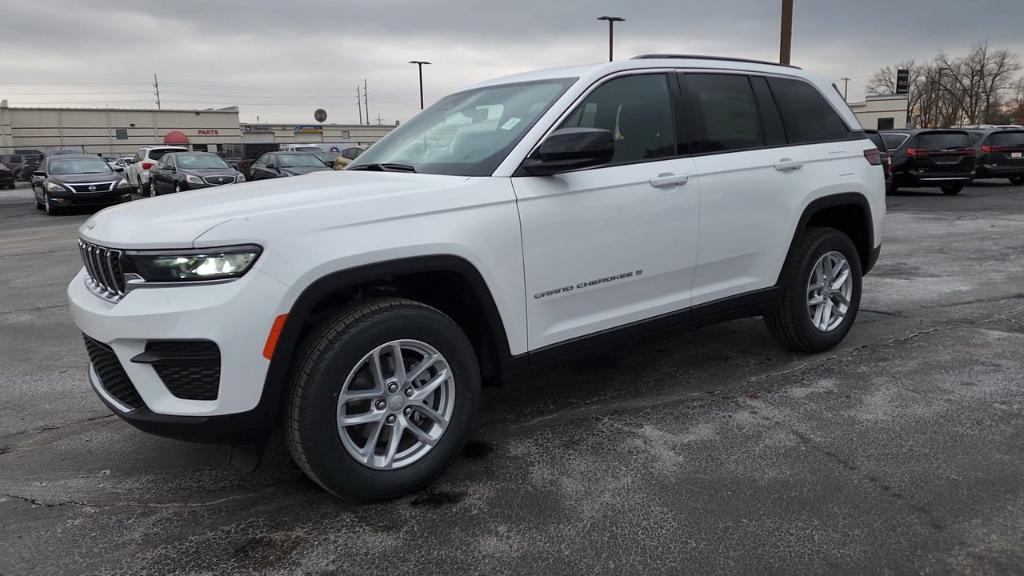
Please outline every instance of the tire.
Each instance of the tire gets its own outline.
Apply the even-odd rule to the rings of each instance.
[[[142,182],[140,178],[139,191],[140,189],[140,195],[154,197],[158,195],[155,186],[151,183]]]
[[[942,185],[941,189],[944,195],[956,195],[960,193],[963,189],[965,185],[959,184],[955,185]]]
[[[60,209],[52,205],[48,192],[44,192],[44,209],[47,215],[52,216],[56,216],[60,214]]]
[[[36,210],[41,210],[45,209],[43,204],[38,198],[35,194],[35,190],[33,188],[33,196]]]
[[[472,345],[456,323],[440,311],[418,302],[397,298],[365,301],[339,312],[310,333],[301,344],[289,394],[286,418],[287,444],[294,460],[310,478],[333,495],[360,500],[379,500],[397,497],[424,487],[440,474],[460,453],[476,415],[480,392],[479,368]],[[448,376],[430,397],[437,411],[450,414],[445,428],[433,429],[435,444],[416,456],[415,445],[399,444],[396,464],[405,452],[406,463],[386,470],[386,453],[394,426],[411,425],[415,416],[433,427],[441,425],[412,409],[421,405],[410,399],[405,407],[405,383],[392,395],[385,390],[372,393],[376,399],[366,400],[362,410],[354,410],[348,415],[373,413],[375,404],[389,418],[396,415],[398,424],[375,423],[340,428],[339,413],[351,404],[339,404],[339,399],[352,392],[349,381],[373,382],[369,366],[372,351],[381,348],[381,371],[387,378],[393,365],[389,346],[399,340],[402,346],[412,343],[425,344],[444,358],[429,370],[448,365]],[[403,365],[411,362],[409,369],[422,360],[403,348]],[[419,440],[408,427],[398,438],[400,442]],[[353,450],[367,454],[376,466],[357,460]],[[376,438],[373,451],[366,451],[371,436]],[[438,374],[426,374],[428,380]]]
[[[783,345],[796,351],[807,353],[816,353],[826,351],[838,345],[845,337],[855,321],[859,308],[862,281],[861,264],[858,253],[851,239],[845,234],[833,228],[808,228],[784,264],[780,282],[783,293],[782,301],[778,310],[764,317],[769,332]],[[848,304],[841,322],[825,331],[815,326],[811,316],[809,299],[812,276],[819,261],[833,253],[839,253],[849,265],[850,291],[846,297]]]
[[[182,188],[180,184],[177,184],[174,189],[175,194],[176,193],[180,193],[182,192]]]
[[[1014,176],[1016,177],[1011,177],[1009,180],[1012,185],[1020,185],[1024,184],[1024,176]]]

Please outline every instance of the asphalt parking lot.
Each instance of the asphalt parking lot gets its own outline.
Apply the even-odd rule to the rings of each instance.
[[[956,197],[914,191],[890,197],[882,259],[864,284],[863,310],[849,338],[832,353],[804,357],[784,351],[770,339],[760,320],[737,321],[688,333],[667,333],[500,388],[485,391],[481,428],[459,462],[428,490],[387,504],[355,505],[334,500],[308,481],[277,447],[258,471],[244,474],[225,464],[226,448],[174,442],[140,433],[110,414],[87,385],[85,350],[67,312],[65,287],[80,264],[73,240],[87,214],[50,218],[35,210],[26,184],[0,196],[0,574],[374,574],[554,574],[1021,574],[1024,564],[1024,188],[979,182]]]

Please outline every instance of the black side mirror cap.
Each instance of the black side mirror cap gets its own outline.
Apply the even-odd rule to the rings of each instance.
[[[522,168],[528,175],[543,176],[573,170],[606,164],[612,160],[615,150],[613,134],[608,130],[592,128],[564,128],[555,131],[546,138],[532,155],[524,161]]]

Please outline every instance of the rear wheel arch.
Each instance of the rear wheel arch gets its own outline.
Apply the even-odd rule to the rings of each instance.
[[[360,300],[381,296],[396,296],[418,301],[438,309],[454,319],[469,337],[475,349],[485,381],[516,369],[518,360],[512,357],[504,325],[488,285],[474,265],[461,257],[450,255],[435,255],[392,260],[334,272],[319,278],[304,289],[289,311],[287,320],[279,336],[265,380],[260,404],[278,412],[301,339],[323,319],[339,308]]]
[[[849,236],[857,249],[862,268],[862,273],[867,274],[873,264],[872,254],[874,250],[874,222],[870,204],[863,194],[852,192],[825,196],[814,200],[803,210],[793,234],[787,256],[787,260],[797,247],[801,239],[810,227],[825,227],[837,229]]]

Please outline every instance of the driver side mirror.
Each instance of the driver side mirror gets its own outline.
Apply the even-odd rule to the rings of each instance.
[[[523,168],[529,175],[542,176],[610,163],[614,155],[615,147],[614,138],[609,130],[590,128],[564,128],[555,131],[545,139],[535,153],[524,161]]]
[[[277,166],[276,165],[272,163],[268,163],[267,165],[266,163],[266,168],[272,170],[276,170],[277,168]]]

